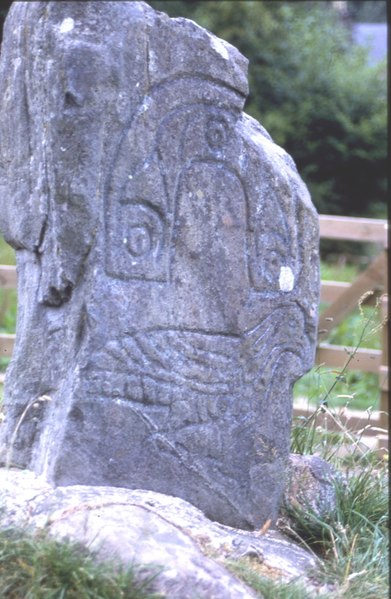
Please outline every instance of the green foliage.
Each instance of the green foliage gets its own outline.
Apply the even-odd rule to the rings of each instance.
[[[0,333],[14,333],[16,329],[16,321],[17,307],[16,290],[8,289],[2,289],[0,286]],[[0,265],[15,265],[15,251],[0,237]],[[9,359],[2,356],[0,356],[0,373],[4,372],[9,363]],[[2,395],[2,387],[0,384],[0,400]]]
[[[330,281],[353,282],[359,273],[359,269],[357,265],[350,263],[345,262],[339,263],[335,263],[328,261],[321,261],[320,266],[320,276],[321,280]]]
[[[298,419],[292,430],[292,450],[296,453],[314,453],[333,463],[341,474],[334,479],[336,502],[335,510],[321,517],[308,508],[304,509],[293,504],[284,505],[276,526],[283,532],[321,558],[311,577],[312,589],[298,583],[281,583],[276,573],[268,572],[258,560],[247,558],[224,564],[265,599],[313,599],[317,597],[326,599],[371,599],[386,598],[388,594],[388,485],[387,459],[380,459],[376,452],[363,447],[358,436],[350,434],[341,424],[341,432],[330,432],[304,419]]]
[[[294,389],[295,398],[306,397],[310,405],[319,405],[327,395],[327,402],[330,407],[340,407],[345,406],[352,409],[365,410],[379,409],[380,396],[378,376],[373,373],[344,369],[331,369],[321,365],[314,368],[297,382]],[[360,306],[339,325],[332,330],[326,341],[331,344],[354,348],[363,347],[370,349],[380,349],[381,345],[379,312],[377,306]],[[347,350],[346,355],[346,363],[350,357]],[[333,386],[333,394],[327,392]]]
[[[17,295],[16,290],[10,289],[2,289],[0,286],[0,333],[15,333],[16,328],[17,308]],[[0,238],[0,264],[10,264],[14,263],[14,252],[9,252]],[[10,360],[8,357],[0,356],[0,373],[3,373],[6,369]],[[0,384],[0,401],[2,396],[2,387]]]
[[[266,570],[262,576],[262,567],[259,573],[259,563],[252,563],[258,561],[247,558],[242,558],[238,560],[225,562],[224,565],[239,578],[255,591],[263,599],[315,599],[315,594],[306,589],[303,584],[296,582],[283,582],[267,578]],[[326,599],[325,595],[316,593],[316,599]]]
[[[360,340],[363,347],[375,349],[380,349],[381,345],[380,337],[378,334],[380,325],[377,308],[372,306],[362,306],[361,309],[357,308],[353,313],[334,329],[331,332],[327,340],[330,343],[338,345],[356,346]],[[363,326],[370,318],[372,322],[363,339],[360,339]]]
[[[15,252],[11,246],[5,242],[1,235],[0,236],[0,264],[3,265],[14,265],[15,263]]]
[[[386,193],[386,155],[387,135],[386,69],[384,63],[375,68],[367,66],[367,51],[352,45],[347,28],[328,2],[298,2],[252,1],[234,2],[222,0],[205,2],[149,2],[153,6],[175,16],[181,15],[191,18],[217,35],[235,45],[250,60],[249,71],[250,94],[246,106],[246,111],[262,122],[276,141],[291,153],[319,211],[334,214],[384,216]]]
[[[373,373],[345,369],[343,372],[323,366],[316,366],[299,380],[294,386],[294,395],[296,399],[305,397],[310,405],[320,405],[326,396],[329,407],[333,408],[346,406],[352,409],[363,410],[379,409],[380,394],[378,376]],[[330,334],[325,341],[329,343],[346,347],[363,347],[371,349],[381,349],[381,323],[378,305],[362,305],[355,310],[336,327],[332,329]],[[337,265],[326,262],[321,262],[321,280],[328,280],[352,282],[358,275],[359,269],[356,265],[350,264]],[[333,394],[327,392],[333,386]],[[346,362],[350,355],[346,352]]]
[[[99,563],[84,549],[68,542],[59,542],[47,537],[42,533],[33,535],[13,528],[0,530],[0,597],[10,599],[157,599],[162,596],[150,592],[151,575],[142,575],[141,569],[134,567],[126,569],[106,563]]]
[[[285,506],[286,513],[289,517],[290,524],[284,526],[284,532],[291,535],[296,541],[299,537],[305,545],[311,548],[323,558],[323,564],[316,574],[319,581],[337,586],[338,590],[330,596],[348,599],[360,599],[386,597],[388,592],[388,482],[386,462],[375,458],[371,460],[365,459],[355,463],[354,470],[345,470],[345,476],[335,482],[336,500],[336,510],[322,519],[310,510],[297,507]]]
[[[0,286],[0,332],[9,333],[14,333],[16,328],[16,313],[17,297],[16,290],[12,289],[2,289]]]
[[[341,376],[337,370],[319,366],[314,368],[300,379],[295,385],[294,394],[295,399],[305,398],[309,406],[320,405],[321,401],[327,394],[328,390],[338,377],[338,386],[334,387],[334,392],[327,400],[328,405],[332,408],[343,407],[347,407],[354,410],[375,410],[379,409],[380,394],[379,390],[378,375],[371,373],[366,373],[359,371],[347,371]]]
[[[356,22],[375,23],[387,23],[387,2],[384,0],[349,0],[347,3],[347,11],[349,18]]]

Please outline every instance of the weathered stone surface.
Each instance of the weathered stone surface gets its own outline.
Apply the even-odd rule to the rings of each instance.
[[[156,581],[157,590],[166,593],[169,599],[248,599],[256,595],[224,568],[224,560],[250,556],[257,564],[257,570],[263,569],[263,573],[285,581],[298,579],[311,588],[311,582],[307,575],[318,565],[313,556],[273,530],[261,535],[257,532],[237,530],[210,521],[197,509],[181,499],[147,491],[102,487],[74,486],[53,488],[42,479],[31,472],[0,469],[0,499],[5,506],[5,513],[2,517],[3,526],[19,523],[32,528],[44,528],[56,538],[68,538],[89,547],[102,559],[114,559],[126,564],[136,562],[148,565],[158,564],[164,568]]]
[[[336,484],[344,482],[342,473],[336,470],[330,463],[316,455],[308,455],[290,454],[287,469],[288,474],[286,487],[283,496],[283,504],[288,510],[298,508],[306,512],[309,511],[318,517],[323,518],[332,515],[336,508]]]
[[[275,144],[260,125],[242,112],[247,90],[246,61],[237,50],[190,21],[170,18],[140,2],[16,2],[6,19],[0,69],[0,229],[17,251],[19,303],[16,348],[7,376],[5,394],[6,417],[0,431],[2,459],[42,474],[58,485],[85,484],[143,488],[181,497],[202,509],[211,519],[242,528],[258,527],[276,515],[283,488],[291,418],[291,386],[313,363],[318,295],[317,216],[291,158]]]

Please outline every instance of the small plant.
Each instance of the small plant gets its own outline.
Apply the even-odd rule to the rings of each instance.
[[[287,524],[284,531],[322,557],[324,565],[316,575],[319,582],[337,584],[338,591],[331,593],[330,597],[349,599],[375,599],[388,597],[388,453],[382,457],[363,442],[364,435],[370,424],[371,411],[368,410],[368,425],[359,431],[349,430],[347,421],[341,417],[343,412],[337,412],[328,406],[339,385],[345,383],[345,375],[349,364],[363,340],[382,325],[376,321],[376,309],[370,314],[362,309],[363,297],[359,305],[359,310],[364,323],[355,347],[348,356],[345,365],[336,375],[333,382],[318,400],[318,407],[312,415],[298,420],[292,429],[292,452],[304,454],[316,454],[334,464],[343,475],[335,480],[336,508],[323,519],[309,509],[290,506],[284,506],[289,519],[281,520]],[[341,396],[348,406],[354,393]]]
[[[230,569],[264,598],[293,599],[385,599],[389,594],[388,579],[388,454],[381,456],[364,443],[364,436],[371,424],[371,409],[367,410],[369,423],[359,431],[351,430],[344,415],[344,408],[333,409],[335,395],[339,396],[340,406],[348,407],[357,392],[354,384],[346,385],[349,364],[363,340],[377,332],[380,325],[377,315],[377,306],[371,310],[362,307],[363,297],[358,309],[361,317],[362,327],[355,340],[356,345],[347,356],[345,366],[321,385],[322,371],[319,367],[313,371],[313,378],[318,382],[312,390],[318,407],[310,416],[295,418],[291,438],[291,449],[293,453],[318,455],[332,464],[341,475],[334,480],[336,508],[321,517],[310,509],[291,505],[283,507],[278,524],[279,529],[319,557],[321,565],[311,574],[312,590],[301,585],[272,580],[249,561],[240,561],[229,565]],[[327,590],[315,592],[316,587]]]
[[[0,529],[0,597],[6,599],[158,599],[163,597],[151,591],[151,583],[154,577],[140,567],[122,568],[112,564],[99,562],[85,549],[73,543],[55,541],[42,532],[33,534],[14,528]]]
[[[240,558],[242,559],[228,561],[224,563],[227,568],[256,592],[263,599],[315,599],[315,592],[305,588],[303,584],[299,582],[283,582],[277,578],[273,578],[272,573],[262,569],[262,563],[260,567],[253,564],[251,558]],[[316,599],[328,599],[325,594],[316,593]]]
[[[328,402],[329,407],[348,406],[356,410],[378,409],[380,398],[379,383],[377,374],[352,370],[345,368],[339,372],[321,365],[313,369],[297,382],[294,389],[295,399],[306,397],[309,405],[318,404],[320,399],[329,391],[333,391],[336,384],[338,385],[339,394],[329,393]],[[380,331],[384,323],[381,319],[380,310],[380,298],[375,302],[375,306],[364,305],[365,301],[374,293],[368,292],[362,296],[355,310],[337,326],[332,328],[326,341],[329,343],[354,348],[353,353],[360,347],[364,346],[369,349],[381,349],[381,338]],[[351,264],[335,265],[322,261],[321,266],[321,280],[348,281],[352,282],[359,273],[359,266]],[[350,391],[354,387],[354,394]]]
[[[14,447],[20,428],[24,421],[28,413],[32,409],[36,409],[41,404],[51,401],[51,397],[47,395],[43,395],[35,399],[31,400],[25,407],[22,413],[19,418],[14,430],[12,434],[7,453],[6,462],[6,468],[9,469],[11,465],[13,451]]]
[[[377,458],[376,469],[371,462],[356,463],[353,470],[345,469],[345,481],[336,482],[336,510],[325,518],[320,518],[313,512],[296,507],[286,507],[290,524],[285,526],[284,532],[296,540],[300,539],[304,545],[310,548],[322,558],[322,565],[315,575],[320,583],[337,585],[338,590],[329,597],[349,599],[376,599],[388,597],[388,483],[386,462]],[[339,467],[343,467],[342,460]]]

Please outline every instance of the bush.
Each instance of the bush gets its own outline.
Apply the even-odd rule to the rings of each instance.
[[[284,147],[293,157],[303,178],[309,187],[314,202],[319,212],[357,216],[384,216],[386,196],[386,150],[387,140],[386,65],[382,64],[375,68],[367,66],[367,51],[352,45],[349,31],[328,2],[232,2],[224,0],[204,2],[151,1],[151,6],[175,16],[180,15],[191,18],[217,35],[235,45],[250,61],[249,72],[250,94],[245,109],[266,127],[276,142]]]

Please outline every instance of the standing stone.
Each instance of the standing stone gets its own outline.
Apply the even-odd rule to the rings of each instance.
[[[67,485],[78,483],[148,489],[181,497],[203,510],[209,518],[240,528],[258,527],[277,513],[289,450],[293,382],[313,365],[318,295],[318,220],[307,191],[291,159],[257,122],[242,112],[247,92],[247,60],[233,47],[186,19],[171,19],[142,2],[14,2],[6,21],[0,68],[0,230],[17,252],[18,284],[18,317],[16,345],[6,381],[4,422],[1,426],[2,461],[32,469],[54,484]]]

